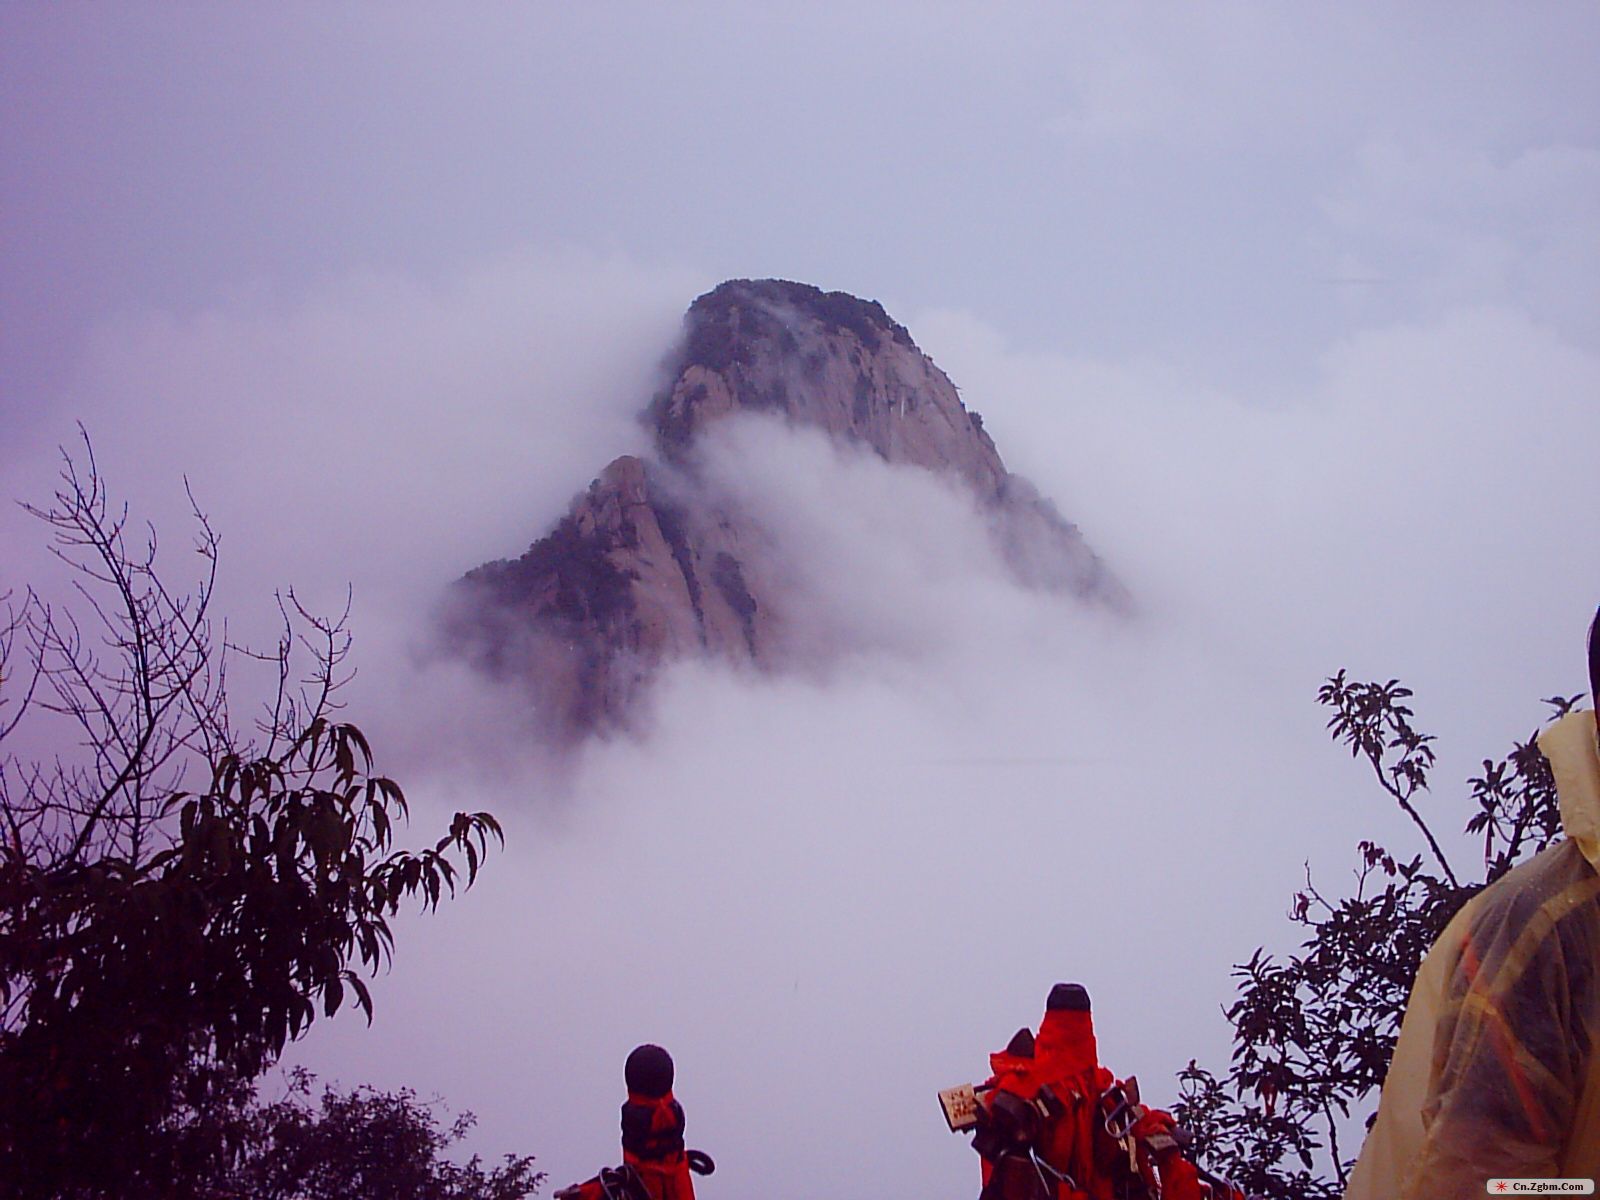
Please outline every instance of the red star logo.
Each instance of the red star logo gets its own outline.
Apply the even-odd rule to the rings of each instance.
[[[1503,1180],[1501,1181],[1497,1181],[1495,1185],[1496,1190],[1500,1192],[1507,1192],[1509,1185]]]

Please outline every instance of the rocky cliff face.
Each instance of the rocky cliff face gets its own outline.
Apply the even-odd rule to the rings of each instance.
[[[985,513],[997,548],[1018,581],[1118,608],[1127,596],[1073,527],[1027,484],[1006,470],[978,415],[965,409],[952,383],[876,303],[787,281],[728,281],[693,303],[672,382],[645,410],[656,444],[653,458],[622,457],[609,464],[553,529],[519,558],[486,564],[462,579],[448,623],[451,643],[488,671],[527,678],[540,727],[561,742],[625,726],[655,667],[675,657],[703,655],[780,670],[796,653],[786,636],[788,603],[771,538],[758,522],[697,485],[697,453],[707,428],[736,413],[767,413],[874,452],[886,462],[917,467],[961,482]]]

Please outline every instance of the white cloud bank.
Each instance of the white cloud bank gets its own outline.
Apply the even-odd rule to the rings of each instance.
[[[84,419],[112,483],[134,481],[166,510],[184,474],[224,534],[229,572],[245,591],[291,581],[326,602],[355,579],[367,603],[406,598],[493,555],[522,550],[607,456],[639,448],[645,437],[634,419],[689,298],[703,282],[681,270],[646,268],[617,255],[529,247],[433,281],[397,272],[359,272],[331,282],[286,305],[251,298],[182,315],[132,314],[100,329],[67,398],[33,444],[6,446],[8,492],[36,495],[55,463],[40,447],[73,439],[71,420]]]
[[[1326,743],[1312,692],[1338,666],[1414,682],[1421,725],[1443,733],[1440,794],[1536,719],[1539,695],[1578,687],[1581,627],[1596,597],[1600,363],[1514,310],[1478,307],[1359,336],[1331,349],[1307,395],[1266,397],[1198,392],[1162,365],[1018,353],[974,316],[935,312],[907,323],[983,416],[1008,462],[1056,500],[1140,598],[1131,624],[1004,584],[971,508],[937,482],[759,424],[727,432],[709,460],[715,478],[767,517],[823,636],[852,653],[816,678],[761,680],[687,663],[664,676],[647,737],[591,746],[555,798],[538,763],[519,754],[513,701],[443,667],[419,673],[409,652],[434,589],[481,559],[518,553],[611,456],[642,444],[633,419],[697,280],[612,260],[528,254],[428,288],[399,277],[352,279],[295,308],[126,323],[100,340],[84,376],[83,410],[114,486],[168,492],[186,470],[224,533],[232,605],[255,604],[271,583],[293,580],[314,600],[356,584],[359,680],[351,706],[416,799],[419,836],[457,805],[498,811],[512,838],[473,891],[430,919],[402,922],[396,971],[378,986],[375,1028],[347,1019],[319,1030],[295,1053],[332,1076],[437,1091],[480,1114],[483,1149],[531,1148],[559,1186],[615,1158],[621,1059],[636,1041],[660,1040],[676,1053],[692,1137],[723,1163],[709,1195],[850,1195],[892,1176],[908,1195],[969,1196],[977,1162],[937,1117],[935,1089],[983,1073],[986,1052],[1036,1016],[1051,982],[1075,977],[1095,994],[1106,1059],[1162,1099],[1189,1056],[1223,1063],[1229,963],[1288,934],[1282,913],[1306,858],[1331,880],[1358,836],[1407,837],[1351,764]],[[11,454],[19,481],[43,459],[34,447]],[[485,746],[496,747],[491,771],[462,767]]]

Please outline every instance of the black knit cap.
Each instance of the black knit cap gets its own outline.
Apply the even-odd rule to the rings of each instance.
[[[645,1044],[634,1049],[629,1055],[625,1064],[625,1079],[628,1091],[652,1098],[664,1096],[671,1090],[674,1079],[674,1065],[670,1054],[659,1045]]]
[[[1005,1053],[1014,1057],[1033,1058],[1035,1054],[1035,1040],[1031,1031],[1026,1026],[1017,1031],[1007,1045]]]
[[[1064,1011],[1087,1012],[1092,1011],[1089,995],[1084,987],[1075,983],[1056,983],[1047,998],[1046,1011]]]

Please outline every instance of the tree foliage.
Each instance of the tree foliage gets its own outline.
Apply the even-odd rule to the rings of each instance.
[[[132,540],[126,509],[112,510],[86,438],[82,464],[67,455],[54,505],[28,509],[53,531],[53,550],[71,574],[75,605],[55,606],[33,591],[8,596],[0,633],[0,743],[31,733],[30,755],[0,745],[0,1173],[16,1195],[161,1195],[175,1113],[197,1110],[253,1078],[320,1015],[330,1018],[351,1000],[371,1019],[373,1002],[363,978],[384,967],[394,946],[389,921],[408,900],[427,909],[474,879],[498,825],[488,813],[457,813],[442,837],[418,850],[395,848],[396,829],[408,812],[400,785],[375,770],[373,750],[356,726],[335,719],[349,643],[344,621],[313,618],[290,596],[279,600],[285,628],[275,651],[257,654],[214,637],[210,611],[219,540],[195,508],[202,579],[191,591],[171,591],[158,571],[155,532]],[[226,687],[233,655],[270,666],[276,690],[247,734],[234,728]]]
[[[1368,766],[1380,787],[1415,824],[1421,846],[1407,859],[1372,841],[1361,841],[1353,893],[1329,900],[1311,881],[1295,896],[1290,918],[1307,931],[1299,952],[1282,961],[1260,949],[1235,969],[1240,991],[1227,1013],[1235,1032],[1231,1067],[1222,1078],[1192,1062],[1179,1076],[1183,1097],[1177,1113],[1196,1135],[1196,1152],[1248,1190],[1274,1200],[1330,1200],[1342,1193],[1359,1146],[1340,1142],[1354,1112],[1382,1086],[1417,968],[1452,916],[1478,890],[1562,835],[1554,780],[1532,734],[1501,760],[1483,760],[1482,772],[1467,783],[1476,808],[1465,829],[1483,836],[1482,868],[1464,880],[1453,868],[1419,808],[1434,764],[1433,738],[1414,729],[1409,691],[1397,682],[1358,682],[1339,672],[1318,691],[1332,737]],[[1548,699],[1555,720],[1570,710],[1580,697]]]
[[[441,1123],[441,1103],[421,1101],[410,1088],[387,1093],[365,1086],[346,1092],[327,1085],[313,1103],[315,1076],[299,1067],[289,1073],[287,1094],[273,1103],[261,1103],[253,1085],[240,1085],[212,1094],[206,1106],[176,1114],[166,1142],[175,1168],[166,1181],[168,1195],[187,1194],[202,1197],[249,1197],[253,1200],[348,1200],[354,1196],[389,1200],[520,1200],[536,1192],[545,1179],[530,1156],[506,1154],[499,1166],[487,1167],[478,1155],[461,1164],[446,1157],[447,1151],[465,1137],[476,1121],[469,1111]]]

